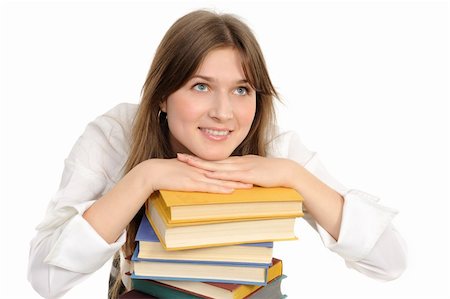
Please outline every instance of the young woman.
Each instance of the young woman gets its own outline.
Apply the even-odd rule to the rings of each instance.
[[[304,218],[320,235],[325,246],[345,259],[347,265],[369,276],[382,279],[395,279],[405,270],[406,259],[402,239],[390,223],[396,212],[380,205],[374,197],[363,192],[345,188],[329,175],[314,153],[306,148],[294,132],[279,132],[274,123],[273,101],[277,94],[270,80],[259,45],[248,27],[235,17],[204,11],[194,11],[176,21],[166,34],[158,48],[143,88],[140,106],[122,103],[90,123],[75,145],[66,161],[60,188],[50,203],[47,214],[31,244],[29,267],[29,279],[35,289],[44,297],[59,297],[120,251],[120,271],[114,266],[112,271],[111,296],[115,299],[120,291],[131,286],[124,273],[130,268],[123,256],[130,256],[134,249],[134,240],[143,205],[152,192],[161,189],[228,193],[237,188],[282,186],[295,188],[304,198],[306,213]],[[117,254],[114,265],[119,264]]]

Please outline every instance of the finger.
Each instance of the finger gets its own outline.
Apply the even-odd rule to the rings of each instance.
[[[177,153],[177,158],[178,160],[187,164],[194,167],[209,171],[213,171],[218,167],[214,165],[215,162],[206,161],[189,155]]]
[[[214,172],[208,172],[204,174],[207,177],[213,179],[221,180],[226,181],[232,181],[246,183],[250,184],[250,179],[251,179],[246,171],[216,171]]]
[[[225,186],[214,184],[203,182],[197,182],[197,184],[193,185],[190,186],[193,188],[185,191],[189,191],[204,192],[213,193],[230,193],[234,191],[234,189]]]
[[[246,184],[238,182],[234,182],[222,181],[209,179],[206,181],[198,181],[194,183],[189,184],[189,187],[185,188],[184,192],[185,191],[207,192],[212,193],[230,193],[237,189],[247,189],[253,186],[250,184]]]
[[[224,180],[215,178],[211,178],[207,176],[207,173],[202,180],[202,181],[206,183],[218,185],[234,189],[247,189],[253,187],[253,184],[251,184],[239,181],[229,180]]]
[[[224,183],[222,183],[224,186],[235,189],[248,189],[253,187],[253,184],[246,183],[234,181],[224,181]]]
[[[222,160],[215,161],[216,163],[221,164],[238,163],[240,162],[241,163],[245,161],[245,158],[242,156],[231,156],[227,158]]]
[[[186,162],[188,159],[189,155],[181,153],[177,153],[177,158],[179,161]]]
[[[221,161],[209,161],[203,160],[197,157],[189,156],[185,157],[180,157],[180,161],[184,162],[191,166],[203,169],[209,171],[233,171],[238,170],[245,166],[242,165],[234,162],[227,161],[229,162],[225,162],[225,160]]]

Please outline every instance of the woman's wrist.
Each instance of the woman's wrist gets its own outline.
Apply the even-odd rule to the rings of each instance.
[[[323,192],[325,190],[329,188],[316,177],[301,165],[294,161],[290,160],[291,161],[290,170],[288,178],[289,182],[289,186],[304,196],[305,204],[312,198],[316,198],[318,194]]]
[[[305,174],[305,168],[293,160],[285,159],[286,163],[285,169],[288,170],[285,172],[286,178],[286,186],[295,189],[300,192],[303,188],[303,182]]]
[[[157,159],[151,159],[144,161],[137,165],[132,171],[135,171],[141,187],[146,193],[150,195],[155,191],[158,190],[155,186],[158,183],[154,181],[156,177],[155,174],[159,173],[157,169]]]
[[[297,164],[297,166],[293,166],[291,176],[292,187],[304,197],[304,204],[311,216],[326,230],[337,240],[339,236],[343,205],[343,199],[341,195],[320,180],[301,165]]]

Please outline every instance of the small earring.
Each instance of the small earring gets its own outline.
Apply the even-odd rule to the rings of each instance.
[[[158,113],[157,118],[158,116],[158,122],[161,122],[161,117],[165,118],[162,120],[165,122],[167,122],[167,113],[161,110],[159,110]]]

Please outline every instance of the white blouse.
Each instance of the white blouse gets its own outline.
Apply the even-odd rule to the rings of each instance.
[[[125,230],[115,243],[109,244],[92,228],[82,215],[97,199],[107,192],[121,179],[123,168],[129,152],[129,138],[133,119],[138,105],[125,103],[119,105],[90,123],[73,148],[65,162],[60,188],[50,202],[44,219],[37,227],[37,234],[31,242],[28,271],[28,278],[35,290],[42,296],[48,298],[56,298],[63,295],[80,281],[103,266],[125,242],[126,236]],[[308,150],[293,131],[277,134],[269,148],[269,156],[288,158],[296,161],[344,197],[344,204],[339,238],[336,242],[333,237],[306,213],[304,218],[319,234],[325,246],[342,257],[348,266],[373,278],[388,280],[397,278],[406,268],[406,250],[403,239],[390,223],[397,212],[378,203],[378,199],[364,192],[346,188],[330,176],[319,160],[317,154]],[[130,285],[127,280],[124,285]]]

